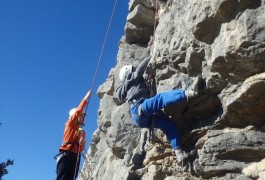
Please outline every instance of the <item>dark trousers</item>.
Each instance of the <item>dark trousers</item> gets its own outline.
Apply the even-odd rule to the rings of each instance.
[[[78,159],[76,153],[69,152],[67,155],[65,155],[58,161],[57,166],[57,176],[56,180],[75,180],[77,178],[80,162],[80,155]]]

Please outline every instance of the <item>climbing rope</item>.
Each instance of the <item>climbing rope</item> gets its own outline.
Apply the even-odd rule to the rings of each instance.
[[[85,177],[86,175],[85,180],[88,180],[92,175],[92,171],[91,166],[89,162],[90,162],[94,163],[92,161],[92,157],[88,155],[88,151],[87,153],[86,149],[84,149],[85,153],[82,153],[82,155],[85,161],[85,164],[88,166],[86,166],[88,169],[90,173],[87,175],[89,176],[88,178],[85,173],[84,175]]]
[[[86,157],[84,153],[82,153],[82,157],[86,160],[84,161],[88,163],[86,164],[89,166],[87,166],[91,174],[92,174],[92,170],[91,167],[89,163],[89,162],[90,159],[91,162],[92,160],[92,158],[87,157],[89,158],[89,161],[88,159]],[[85,151],[87,155],[87,151],[85,149]]]
[[[92,92],[94,87],[95,82],[98,72],[101,62],[102,58],[106,43],[109,33],[112,22],[113,17],[116,9],[116,7],[118,0],[116,0],[114,4],[112,12],[108,26],[105,36],[105,37],[102,47],[101,52],[99,57],[98,62],[95,73],[93,79],[91,87]],[[85,110],[85,114],[87,112],[88,104],[87,105]],[[90,96],[88,100],[87,102],[91,101],[90,100]]]
[[[102,57],[105,47],[105,46],[108,36],[112,22],[112,21],[116,7],[118,0],[116,0],[113,8],[111,16],[108,27],[105,37],[102,47],[101,52],[99,57],[97,66],[96,71],[94,75],[94,77],[92,83],[91,90],[93,90],[94,85],[97,75],[98,71],[101,61]]]
[[[102,46],[100,55],[98,61],[98,62],[95,73],[93,79],[91,87],[92,92],[94,87],[95,82],[98,72],[102,58],[106,43],[109,33],[112,22],[113,17],[116,9],[116,7],[118,0],[115,0],[114,6],[112,12],[108,26],[107,31],[105,35],[105,38]],[[76,173],[79,173],[77,172],[80,156],[79,158],[80,154],[80,151],[79,153],[80,147],[80,143],[79,141],[78,146],[77,159],[76,163],[75,168],[74,180],[75,180]],[[87,100],[87,102],[88,102],[86,106],[85,113],[87,112],[88,104],[90,100],[90,96]]]
[[[156,31],[157,19],[156,18],[158,14],[158,0],[156,0],[155,3],[155,7],[154,20],[153,33],[151,48],[150,47],[151,51],[152,52],[154,48],[155,33]]]

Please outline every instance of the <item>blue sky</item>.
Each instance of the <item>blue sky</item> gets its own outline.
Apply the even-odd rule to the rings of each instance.
[[[9,174],[3,177],[7,180],[50,180],[55,179],[56,162],[52,157],[58,152],[58,148],[62,141],[64,126],[70,109],[77,106],[86,93],[91,87],[93,78],[115,0],[100,1],[95,0],[0,0],[0,121],[2,125],[0,129],[0,163],[9,158],[14,159],[14,166],[8,166]],[[87,149],[92,135],[97,127],[97,111],[99,104],[99,99],[96,94],[98,88],[106,79],[110,69],[115,66],[119,40],[124,34],[124,28],[128,11],[128,1],[120,0],[118,2],[99,70],[88,109],[85,129],[87,133]]]

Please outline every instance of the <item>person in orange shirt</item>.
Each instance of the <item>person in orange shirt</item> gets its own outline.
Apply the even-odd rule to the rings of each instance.
[[[89,90],[77,108],[74,108],[70,110],[69,114],[69,118],[65,125],[64,133],[63,138],[63,142],[59,149],[59,154],[55,156],[55,159],[57,159],[57,176],[56,180],[73,180],[77,178],[79,168],[80,160],[80,155],[83,150],[84,150],[85,146],[85,137],[86,135],[84,129],[82,128],[85,124],[85,117],[86,115],[84,109],[87,105],[88,101],[92,94],[92,90]]]

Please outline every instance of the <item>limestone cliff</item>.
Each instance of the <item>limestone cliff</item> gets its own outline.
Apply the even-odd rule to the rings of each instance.
[[[101,100],[98,112],[98,128],[95,132],[87,156],[87,160],[83,166],[79,179],[105,180],[140,179],[144,180],[203,179],[264,179],[265,175],[265,56],[265,0],[158,0],[158,12],[155,16],[156,0],[131,0],[129,4],[129,12],[125,29],[125,34],[120,41],[116,67],[110,70],[109,76],[104,84],[100,86],[97,93]],[[201,93],[199,97],[165,109],[166,114],[175,122],[181,134],[181,140],[185,152],[195,151],[183,168],[177,165],[175,156],[163,133],[159,130],[155,130],[155,136],[149,141],[149,131],[134,126],[128,112],[128,105],[119,103],[116,97],[115,89],[119,83],[118,74],[121,67],[126,64],[138,64],[148,53],[148,48],[153,44],[152,59],[147,68],[147,72],[156,76],[157,90],[161,92],[171,89],[176,86],[181,89],[188,89],[197,75],[202,75]],[[153,37],[154,22],[156,22],[156,30]]]

